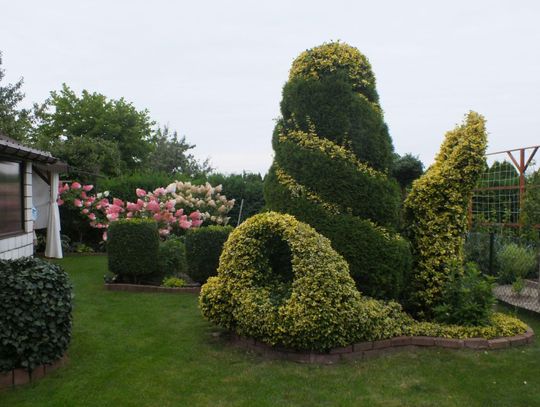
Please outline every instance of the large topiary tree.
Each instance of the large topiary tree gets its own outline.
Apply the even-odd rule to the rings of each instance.
[[[467,229],[467,208],[471,194],[484,168],[487,139],[484,117],[474,112],[469,112],[463,124],[448,132],[434,163],[421,178],[414,182],[412,189],[405,202],[405,221],[413,249],[414,261],[413,272],[408,286],[410,291],[407,307],[420,318],[432,318],[433,308],[438,305],[444,285],[447,281],[453,266],[463,263],[463,246],[465,233]]]
[[[274,162],[265,181],[265,200],[270,209],[290,214],[309,224],[332,241],[332,245],[349,263],[351,273],[359,288],[366,294],[380,298],[399,298],[403,283],[403,278],[410,266],[411,259],[407,242],[394,232],[399,218],[400,193],[397,183],[387,175],[393,156],[393,149],[378,101],[374,77],[368,60],[355,48],[342,43],[334,42],[305,51],[293,63],[288,81],[284,87],[281,106],[282,118],[278,122],[273,136]]]

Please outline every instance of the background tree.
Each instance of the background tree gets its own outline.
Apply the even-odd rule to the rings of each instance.
[[[391,172],[392,176],[396,179],[400,186],[402,191],[402,195],[405,196],[406,190],[412,185],[413,181],[420,177],[423,174],[424,166],[418,157],[408,153],[402,156],[396,153],[394,159]]]
[[[155,123],[150,118],[147,110],[137,110],[133,105],[122,98],[118,100],[109,99],[104,95],[83,90],[80,96],[64,84],[61,90],[51,92],[50,98],[41,106],[35,109],[38,125],[33,135],[33,141],[38,147],[51,152],[74,166],[81,165],[83,161],[69,162],[71,157],[61,155],[66,151],[71,151],[76,147],[68,147],[69,144],[77,143],[76,139],[82,137],[92,141],[107,142],[102,144],[107,149],[117,148],[121,159],[121,170],[134,170],[142,168],[153,149],[152,141],[155,134],[153,127]],[[117,171],[113,168],[111,173],[104,173],[104,175],[116,175]]]
[[[163,129],[158,129],[152,141],[153,145],[153,150],[148,156],[146,166],[147,170],[167,173],[182,174],[192,177],[204,176],[212,171],[210,164],[208,159],[202,162],[199,161],[191,154],[187,152],[196,146],[187,143],[185,136],[179,137],[177,131],[170,131],[169,126],[163,126]]]
[[[23,82],[22,78],[13,84],[1,84],[5,76],[5,72],[2,68],[2,53],[0,50],[0,131],[7,136],[20,141],[25,141],[32,127],[31,111],[29,109],[19,108],[18,106],[25,96],[22,90]]]
[[[96,183],[96,175],[105,174],[108,176],[116,176],[120,175],[125,167],[120,155],[118,143],[112,141],[100,139],[92,139],[81,136],[69,138],[69,141],[60,142],[54,143],[53,155],[60,158],[76,168],[74,171],[78,181],[84,182]]]

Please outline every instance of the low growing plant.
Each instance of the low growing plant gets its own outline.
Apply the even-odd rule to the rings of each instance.
[[[186,285],[186,281],[184,279],[176,277],[166,277],[162,282],[162,286],[170,288],[178,288],[183,287]]]
[[[180,237],[173,236],[160,243],[159,247],[158,262],[159,273],[163,276],[169,276],[187,273],[186,248]]]
[[[483,326],[488,325],[493,312],[492,308],[495,303],[495,299],[493,292],[494,279],[492,277],[482,276],[475,263],[467,263],[462,273],[459,265],[452,265],[453,270],[443,288],[441,296],[441,304],[434,308],[435,320],[442,323],[449,324],[455,324],[465,326]]]
[[[515,243],[508,243],[501,248],[497,255],[499,266],[499,274],[498,279],[501,284],[511,284],[519,279],[523,279],[536,267],[536,254],[534,249],[522,246]]]

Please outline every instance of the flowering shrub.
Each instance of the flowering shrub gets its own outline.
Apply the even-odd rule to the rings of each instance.
[[[158,224],[160,236],[164,237],[170,234],[174,229],[185,230],[199,227],[204,221],[220,225],[226,225],[230,218],[226,216],[234,205],[234,199],[228,200],[225,195],[221,195],[222,189],[221,185],[214,187],[208,183],[204,185],[193,185],[189,182],[175,181],[165,188],[161,187],[149,192],[142,189],[136,189],[137,202],[130,202],[109,196],[109,191],[93,194],[89,193],[94,189],[93,185],[82,185],[76,181],[70,185],[65,183],[59,187],[58,205],[68,203],[80,209],[81,214],[87,218],[91,226],[98,229],[104,229],[103,240],[107,239],[107,230],[110,223],[122,219],[140,218],[145,219],[154,219]]]

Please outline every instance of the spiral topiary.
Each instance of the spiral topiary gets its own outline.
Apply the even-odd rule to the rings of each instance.
[[[394,232],[399,218],[400,194],[398,184],[386,174],[392,159],[392,144],[378,102],[374,76],[367,58],[355,48],[335,41],[306,51],[293,62],[288,83],[284,87],[281,108],[283,118],[278,122],[273,136],[274,162],[265,181],[265,198],[268,209],[290,214],[307,223],[332,241],[332,245],[349,263],[351,274],[360,290],[370,296],[387,299],[400,297],[404,278],[410,268],[411,258],[408,243]]]
[[[433,308],[439,304],[443,286],[448,279],[453,264],[463,264],[463,255],[462,251],[467,225],[467,207],[473,190],[484,168],[487,139],[484,118],[476,112],[469,112],[463,124],[448,132],[434,163],[423,176],[414,182],[412,189],[405,202],[405,222],[414,252],[414,266],[408,286],[410,290],[408,308],[418,317],[430,319],[433,315]]]
[[[332,249],[329,240],[316,232],[313,228],[291,216],[268,212],[250,218],[232,232],[224,246],[217,277],[210,277],[202,288],[199,302],[202,313],[208,319],[221,326],[244,336],[255,338],[273,345],[280,345],[295,349],[324,350],[351,344],[356,341],[386,338],[402,334],[411,321],[401,310],[401,306],[396,303],[384,304],[376,300],[362,297],[349,274],[347,262]]]

